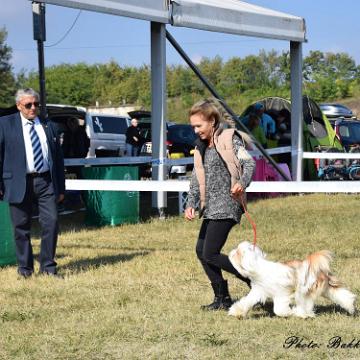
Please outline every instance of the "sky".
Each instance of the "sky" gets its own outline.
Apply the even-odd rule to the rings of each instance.
[[[86,11],[74,9],[46,4],[46,21],[45,66],[57,65],[63,63],[85,62],[89,64],[104,63],[114,60],[122,66],[139,66],[150,63],[150,23],[146,21]],[[319,50],[325,52],[346,52],[360,65],[360,42],[358,38],[360,31],[360,0],[249,0],[250,3],[305,18],[308,42],[303,45],[303,53],[305,57],[311,50]],[[216,33],[193,29],[177,28],[167,24],[167,29],[196,64],[204,57],[212,58],[218,55],[225,61],[234,56],[242,57],[252,54],[257,55],[261,49],[268,51],[273,49],[279,52],[288,50],[290,42]],[[12,48],[12,61],[13,71],[17,73],[22,70],[29,71],[38,69],[37,44],[33,37],[31,1],[27,0],[0,0],[0,27],[5,27],[8,32],[6,43]],[[168,64],[185,64],[177,53],[168,42],[166,56]],[[58,43],[70,29],[78,15],[79,16],[72,29],[62,41]]]

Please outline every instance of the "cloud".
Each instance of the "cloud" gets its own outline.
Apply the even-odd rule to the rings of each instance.
[[[195,54],[191,56],[191,60],[197,65],[200,63],[203,58],[203,56],[199,54]]]

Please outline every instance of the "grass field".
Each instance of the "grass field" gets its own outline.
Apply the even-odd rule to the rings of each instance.
[[[325,300],[316,307],[317,317],[313,319],[279,318],[273,316],[270,303],[255,309],[247,320],[238,320],[228,316],[225,312],[203,312],[198,307],[213,300],[209,284],[195,256],[194,248],[200,221],[188,222],[178,217],[110,228],[86,229],[69,217],[64,219],[58,246],[59,271],[65,279],[58,279],[36,276],[28,280],[18,279],[15,267],[0,268],[0,359],[228,359],[360,359],[360,342],[357,349],[354,343],[360,339],[358,315],[350,316]],[[335,255],[333,270],[356,295],[360,293],[359,263],[360,253],[359,224],[359,195],[307,195],[254,201],[249,204],[249,211],[257,223],[258,243],[273,261],[304,257],[309,252],[320,249],[330,249]],[[224,250],[227,254],[242,239],[252,240],[252,228],[244,218],[242,225],[233,230]],[[230,290],[235,299],[247,293],[246,287],[229,275]],[[291,336],[298,336],[303,347],[284,348],[285,340]],[[343,344],[348,344],[347,348],[328,348],[327,343],[335,336],[340,336]],[[39,252],[39,240],[34,238],[35,252]]]

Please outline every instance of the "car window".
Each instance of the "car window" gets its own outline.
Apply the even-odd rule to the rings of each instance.
[[[350,137],[352,142],[356,143],[360,143],[360,124],[353,124],[350,129]]]
[[[178,126],[174,125],[169,127],[168,131],[168,135],[167,137],[169,141],[176,143],[176,142],[192,144],[196,139],[196,136],[194,131],[190,125]]]
[[[351,123],[353,124],[349,124],[340,126],[340,136],[348,140],[349,142],[354,143],[360,143],[360,122],[359,124],[355,123]]]
[[[341,137],[349,137],[349,128],[346,126],[340,126],[340,132],[339,130]]]
[[[104,116],[92,116],[93,128],[95,133],[106,133],[121,134],[125,134],[128,127],[128,123],[127,118],[118,117]]]

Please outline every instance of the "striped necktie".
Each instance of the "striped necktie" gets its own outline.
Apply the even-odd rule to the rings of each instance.
[[[43,166],[44,161],[40,140],[38,135],[34,127],[34,123],[33,121],[29,121],[30,126],[31,124],[30,131],[30,135],[33,152],[34,162],[34,167],[36,172],[40,172]]]

